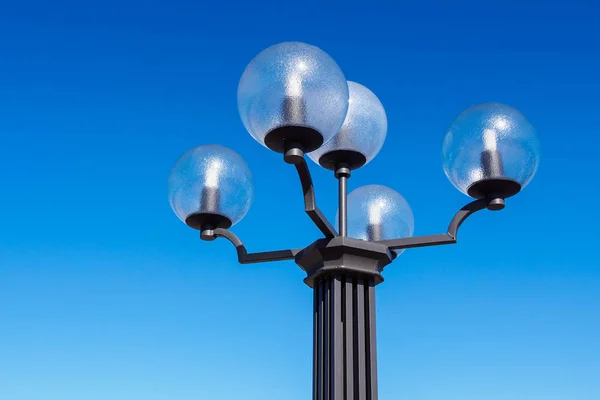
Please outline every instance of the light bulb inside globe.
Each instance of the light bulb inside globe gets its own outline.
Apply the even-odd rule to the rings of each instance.
[[[377,241],[381,239],[382,233],[382,227],[381,208],[377,205],[375,205],[369,208],[369,223],[367,229],[367,239],[370,241]]]
[[[218,187],[219,179],[219,175],[223,166],[221,159],[212,159],[207,167],[205,179],[205,187],[216,188]]]
[[[306,120],[306,109],[305,102],[302,97],[303,93],[302,80],[303,71],[306,71],[306,64],[300,61],[297,65],[295,69],[290,75],[285,87],[285,95],[282,102],[282,108],[284,119],[283,124],[287,126],[302,126]]]
[[[300,77],[296,75],[294,75],[290,80],[289,84],[288,89],[286,92],[286,96],[291,97],[301,97],[302,93],[302,87]]]
[[[483,133],[484,149],[487,151],[497,151],[497,132],[493,129],[485,129]]]
[[[498,136],[496,130],[492,129],[485,129],[483,133],[484,150],[481,154],[481,164],[483,172],[483,178],[486,179],[502,178],[504,174],[504,170],[501,153],[498,149]]]
[[[377,199],[377,200],[368,205],[369,211],[368,210],[369,218],[369,222],[373,224],[381,224],[382,220],[382,213],[384,206],[385,208],[384,200],[380,199]]]
[[[383,233],[383,229],[382,225],[383,221],[383,215],[385,211],[386,205],[384,199],[378,199],[368,205],[368,217],[367,236],[367,240],[372,241],[377,241],[382,239]]]
[[[301,97],[303,92],[302,87],[302,80],[304,72],[308,69],[306,63],[299,61],[296,65],[295,70],[291,73],[286,86],[286,96],[295,97]]]
[[[481,164],[483,172],[483,179],[489,179],[500,178],[504,175],[504,171],[501,152],[498,149],[498,134],[496,129],[488,128],[483,131],[484,150],[481,154]]]
[[[200,201],[200,209],[204,210],[208,213],[219,213],[220,203],[219,178],[223,165],[222,161],[217,158],[210,161],[208,164],[206,172],[204,186]]]

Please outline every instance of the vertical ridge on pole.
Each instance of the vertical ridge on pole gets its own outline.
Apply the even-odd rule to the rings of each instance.
[[[365,298],[367,299],[368,303],[366,307],[367,319],[367,344],[368,346],[367,351],[368,373],[369,375],[367,379],[368,398],[371,400],[376,400],[378,397],[377,363],[376,338],[376,322],[375,318],[376,314],[375,303],[375,289],[374,282],[369,282],[369,284],[365,286]]]
[[[324,299],[323,292],[323,285],[319,284],[315,290],[315,295],[318,298],[316,314],[317,312],[317,321],[318,325],[316,341],[317,341],[318,354],[315,363],[315,368],[317,371],[317,396],[315,400],[324,400],[323,393],[323,383],[325,371],[323,369],[324,365],[323,348],[323,315],[324,317],[323,308],[323,303]]]
[[[331,315],[332,327],[331,348],[332,352],[330,360],[332,364],[331,373],[332,382],[330,387],[331,393],[331,399],[336,400],[343,400],[343,377],[344,373],[343,368],[343,336],[342,313],[342,282],[340,276],[333,276],[331,283]]]
[[[320,327],[320,320],[319,322],[320,315],[318,311],[320,298],[319,294],[319,290],[318,286],[314,288],[313,315],[313,399],[315,400],[319,399],[319,389],[318,384],[319,374],[318,367],[319,363],[317,361],[319,357],[319,342],[318,338]]]
[[[345,382],[346,387],[345,392],[345,400],[354,400],[354,360],[355,356],[354,349],[354,332],[353,289],[353,282],[352,278],[346,276],[344,279],[345,283],[345,297],[344,301],[345,315],[344,327],[345,333],[345,347],[344,352],[345,364],[344,368]]]
[[[367,395],[366,384],[367,375],[366,362],[366,337],[365,310],[364,281],[361,279],[357,280],[356,301],[356,319],[357,317],[356,326],[356,339],[358,346],[357,352],[358,380],[358,395],[356,400],[367,400],[366,395]]]
[[[332,324],[331,317],[331,292],[330,288],[331,284],[331,280],[329,279],[322,282],[324,289],[324,320],[323,339],[324,347],[323,351],[324,359],[324,380],[323,395],[325,400],[330,400],[330,393],[331,377],[332,373],[331,356],[331,328]]]

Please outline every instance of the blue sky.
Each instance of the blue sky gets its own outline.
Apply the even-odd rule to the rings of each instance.
[[[600,271],[594,238],[598,222],[598,185],[600,33],[597,5],[571,2],[467,2],[406,4],[390,1],[258,2],[205,4],[175,1],[126,1],[0,2],[0,269],[0,400],[69,400],[308,399],[311,394],[311,290],[302,283],[303,273],[291,262],[239,267],[228,242],[203,243],[172,214],[167,201],[166,178],[173,161],[190,146],[217,142],[240,152],[254,172],[256,198],[249,214],[234,229],[252,251],[305,246],[319,234],[303,213],[300,189],[293,170],[247,135],[236,111],[236,88],[245,65],[264,47],[292,39],[317,45],[334,57],[349,79],[364,84],[379,96],[389,115],[388,139],[379,156],[349,181],[350,189],[369,183],[385,184],[401,192],[413,207],[417,234],[442,233],[455,210],[468,200],[447,182],[440,163],[442,135],[452,118],[465,107],[485,101],[505,102],[522,110],[539,130],[543,152],[541,166],[533,182],[500,213],[483,212],[463,226],[459,246],[407,250],[385,273],[386,281],[377,288],[380,399],[443,400],[597,400],[600,396]],[[330,172],[313,168],[320,206],[329,217],[335,216],[336,187]],[[259,228],[276,233],[268,238],[255,234]]]

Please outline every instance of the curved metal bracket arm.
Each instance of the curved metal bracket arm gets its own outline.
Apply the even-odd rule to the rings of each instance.
[[[305,211],[310,218],[324,235],[327,238],[333,238],[337,236],[337,232],[331,224],[316,205],[315,193],[311,175],[305,159],[303,155],[301,161],[294,164],[296,168],[301,183],[304,196]]]
[[[378,243],[384,244],[391,250],[431,246],[449,244],[453,244],[457,242],[457,238],[458,230],[462,223],[472,214],[480,210],[487,208],[489,204],[489,200],[485,199],[478,199],[466,205],[457,212],[451,221],[446,234],[442,234],[395,239],[378,241]]]
[[[221,237],[230,241],[236,248],[239,263],[244,264],[264,262],[288,260],[294,259],[296,254],[303,249],[279,250],[266,252],[248,253],[242,241],[232,232],[226,229],[219,228],[212,231],[212,238]]]

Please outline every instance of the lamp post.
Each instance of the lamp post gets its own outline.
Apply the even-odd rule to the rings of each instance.
[[[347,181],[352,173],[371,161],[382,147],[388,130],[385,111],[377,97],[363,85],[348,81],[334,60],[317,47],[295,42],[275,45],[263,51],[249,63],[239,83],[238,108],[245,127],[258,142],[271,150],[282,154],[285,162],[295,166],[301,184],[306,212],[324,236],[304,248],[248,253],[242,241],[229,229],[245,215],[253,198],[252,177],[248,166],[237,153],[218,145],[199,146],[188,151],[174,164],[169,177],[169,194],[171,206],[180,219],[199,232],[202,240],[227,239],[235,246],[241,264],[286,260],[294,260],[306,273],[305,282],[314,292],[313,400],[374,400],[378,398],[375,319],[375,286],[383,281],[382,272],[404,249],[457,243],[458,228],[470,214],[484,209],[497,210],[504,208],[506,199],[516,194],[529,183],[539,164],[539,145],[535,130],[521,113],[512,107],[497,103],[479,104],[460,113],[448,128],[443,144],[443,165],[446,175],[456,188],[474,199],[454,214],[446,233],[413,237],[414,219],[409,205],[401,195],[392,189],[378,185],[367,185],[347,194]],[[323,168],[333,171],[339,187],[338,231],[317,208],[313,185],[305,154]]]

